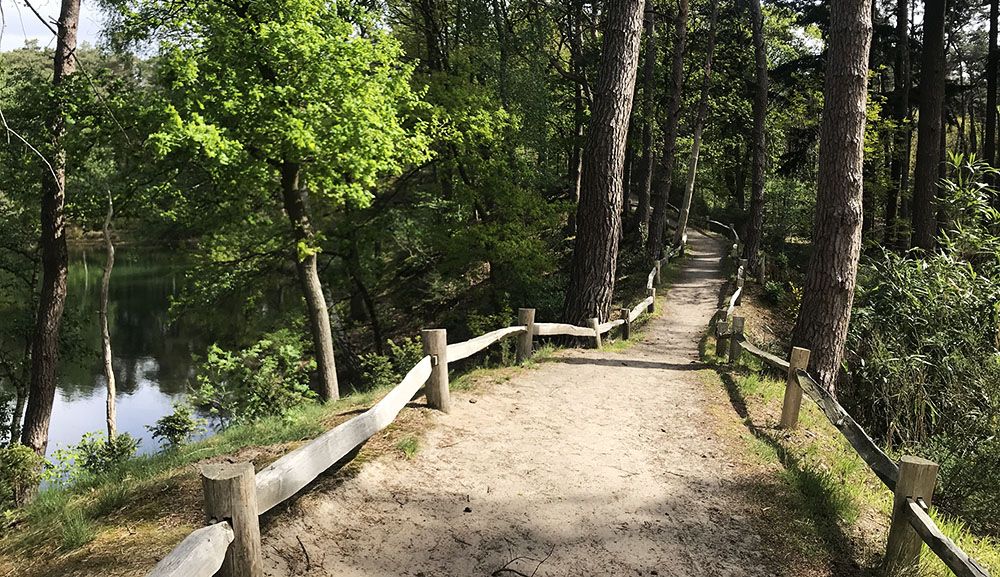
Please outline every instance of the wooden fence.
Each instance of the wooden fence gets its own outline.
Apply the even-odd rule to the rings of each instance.
[[[864,430],[827,390],[807,372],[810,350],[794,347],[786,360],[762,350],[746,340],[744,333],[745,319],[734,314],[742,296],[747,262],[737,258],[740,253],[739,239],[732,227],[713,221],[709,223],[731,233],[734,243],[733,258],[738,261],[735,289],[726,306],[717,311],[713,324],[717,356],[727,356],[730,363],[736,364],[744,352],[756,357],[768,367],[786,376],[786,383],[780,424],[783,428],[794,429],[797,425],[803,392],[815,402],[833,426],[840,431],[864,462],[894,495],[894,500],[883,568],[885,575],[917,574],[922,545],[926,543],[950,570],[960,577],[989,577],[988,572],[941,532],[928,513],[937,478],[938,464],[918,457],[903,456],[898,464],[885,454]]]
[[[335,427],[255,473],[251,463],[228,463],[201,466],[206,526],[195,530],[155,566],[148,577],[209,577],[216,574],[226,577],[258,577],[263,576],[259,516],[297,494],[323,473],[346,458],[374,435],[392,423],[404,407],[423,389],[429,407],[450,413],[450,396],[448,384],[448,364],[471,356],[508,337],[517,337],[516,357],[519,364],[531,357],[534,336],[553,336],[562,335],[592,339],[593,346],[600,348],[603,335],[620,326],[622,338],[629,338],[632,324],[645,312],[654,313],[656,288],[661,283],[661,267],[683,251],[683,243],[655,262],[647,277],[646,298],[630,309],[621,309],[618,319],[591,319],[586,327],[567,324],[534,322],[534,309],[519,309],[517,325],[496,330],[463,342],[448,344],[445,329],[433,329],[421,331],[425,355],[386,396],[365,412]]]

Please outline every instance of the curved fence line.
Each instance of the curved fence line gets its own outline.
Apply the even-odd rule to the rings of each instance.
[[[729,339],[729,363],[736,363],[744,350],[786,376],[786,389],[782,408],[781,427],[795,429],[803,392],[815,402],[833,426],[842,434],[869,469],[895,494],[891,524],[887,542],[884,569],[889,575],[910,571],[919,565],[921,545],[926,544],[957,577],[989,577],[989,573],[943,534],[926,511],[935,487],[938,465],[923,459],[903,456],[899,464],[893,462],[831,394],[807,372],[809,350],[794,347],[787,361],[755,346],[744,338],[744,318],[733,315],[743,293],[746,261],[741,261],[737,271],[736,288],[726,309],[719,309],[714,323],[717,355],[722,356],[725,349],[725,339]],[[734,242],[734,259],[739,257],[739,237],[731,226],[710,219],[709,223],[731,231]],[[731,320],[731,328],[726,327]]]

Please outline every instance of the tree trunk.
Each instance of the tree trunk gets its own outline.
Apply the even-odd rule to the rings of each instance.
[[[998,51],[998,20],[1000,20],[1000,9],[998,0],[990,0],[988,52],[986,71],[986,81],[987,85],[985,131],[983,143],[983,154],[984,160],[994,167],[998,165],[996,145],[997,133],[997,90],[998,68],[1000,68],[1000,51]]]
[[[584,87],[582,83],[581,47],[582,41],[582,2],[574,1],[571,9],[570,24],[571,68],[575,78],[574,85],[574,133],[570,158],[569,173],[569,179],[573,204],[573,208],[570,212],[567,227],[568,236],[574,236],[577,232],[576,220],[580,197],[583,158],[582,147],[584,139],[585,119]]]
[[[49,125],[51,144],[49,163],[43,176],[40,220],[41,236],[42,281],[32,345],[30,390],[22,433],[22,443],[41,455],[45,454],[56,385],[59,353],[59,336],[66,298],[68,255],[65,232],[65,183],[67,155],[63,143],[66,127],[66,112],[62,100],[57,97],[53,103]],[[76,71],[75,53],[80,12],[80,0],[63,0],[57,25],[57,37],[53,65],[53,84],[58,87]]]
[[[655,7],[652,1],[645,9],[644,30],[646,49],[643,66],[643,74],[642,131],[641,135],[642,145],[642,156],[639,169],[639,178],[637,190],[638,204],[634,221],[639,233],[639,238],[644,240],[648,233],[650,214],[650,192],[654,163],[654,152],[652,144],[652,125],[655,115],[655,70],[657,51],[657,44],[655,34]]]
[[[299,181],[301,168],[297,163],[287,162],[281,166],[281,179],[284,208],[290,220],[293,230],[293,237],[297,245],[295,258],[297,270],[307,307],[307,313],[315,351],[319,380],[318,394],[323,402],[339,398],[339,391],[329,314],[317,268],[317,255],[311,244],[314,239],[306,205],[305,192],[300,188]]]
[[[624,155],[636,77],[643,16],[643,0],[609,0],[606,4],[606,21],[598,85],[594,95],[593,113],[583,152],[584,159],[580,202],[577,215],[578,229],[570,270],[570,278],[564,309],[564,319],[570,323],[581,324],[594,317],[604,320],[609,317],[615,281],[621,220],[622,184]]]
[[[909,0],[897,0],[896,11],[896,26],[894,75],[894,90],[892,102],[892,113],[896,126],[893,136],[893,153],[890,164],[890,172],[893,186],[886,194],[885,223],[885,245],[892,246],[897,240],[897,208],[909,189],[909,180],[911,145],[911,128],[909,122],[910,111],[909,96],[911,81],[909,38]]]
[[[685,234],[694,192],[703,129],[708,109],[711,85],[712,65],[716,36],[716,27],[718,16],[718,0],[712,0],[712,11],[710,19],[708,43],[706,49],[706,58],[699,105],[695,122],[692,147],[688,170],[685,192],[680,209],[673,243],[675,246],[680,245]]]
[[[654,204],[650,227],[650,232],[646,245],[648,257],[658,259],[663,252],[664,238],[667,222],[667,206],[671,188],[676,149],[676,143],[682,96],[684,75],[683,61],[686,47],[688,9],[688,0],[678,0],[678,9],[675,18],[675,35],[673,46],[670,99],[664,129],[664,145],[660,167],[662,174]]]
[[[946,10],[946,0],[925,0],[924,23],[924,35],[920,89],[920,104],[918,120],[918,134],[912,210],[913,246],[928,250],[934,248],[936,231],[936,192],[941,172],[941,150],[946,75],[945,66],[945,47],[944,43]]]
[[[768,75],[764,29],[764,18],[760,0],[749,0],[755,60],[755,89],[752,110],[753,115],[752,142],[753,153],[749,220],[745,236],[745,254],[751,274],[756,275],[760,262],[759,256],[761,242],[763,235],[764,193],[767,162],[766,127],[768,100]]]
[[[824,91],[825,97],[820,137],[818,188],[814,230],[813,249],[805,282],[801,306],[793,333],[792,344],[811,350],[811,366],[824,386],[833,394],[842,359],[854,293],[861,242],[864,136],[865,130],[869,48],[872,34],[870,0],[833,0],[830,11],[831,17]]]
[[[115,260],[115,248],[112,240],[110,228],[114,213],[112,196],[109,191],[108,204],[108,210],[102,231],[106,252],[106,259],[103,271],[100,296],[99,319],[101,331],[103,362],[103,368],[107,386],[106,419],[108,437],[109,441],[116,436],[116,383],[112,361],[112,350],[108,316],[108,307],[110,282]]]

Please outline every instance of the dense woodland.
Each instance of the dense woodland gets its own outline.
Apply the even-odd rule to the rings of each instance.
[[[101,0],[107,23],[99,46],[76,42],[79,0],[64,0],[50,41],[0,53],[0,108],[5,136],[0,152],[0,377],[10,395],[0,401],[0,505],[8,509],[31,498],[45,448],[60,361],[76,355],[107,359],[109,391],[107,434],[84,443],[85,461],[106,468],[134,452],[134,441],[116,434],[107,311],[99,350],[78,329],[77,311],[65,310],[68,246],[89,242],[107,256],[103,290],[114,284],[113,249],[123,244],[154,245],[185,253],[193,262],[170,315],[217,344],[202,352],[190,403],[156,426],[165,439],[181,444],[192,429],[194,407],[236,423],[392,383],[420,354],[409,338],[421,327],[441,326],[460,339],[510,323],[518,307],[534,307],[539,318],[584,325],[589,318],[610,319],[656,259],[707,218],[735,224],[753,277],[764,266],[768,280],[760,291],[791,327],[780,344],[810,348],[812,371],[889,450],[921,453],[942,463],[941,506],[981,534],[1000,535],[993,507],[1000,454],[1000,199],[997,194],[997,2],[833,0],[829,2],[684,0],[545,1]]]

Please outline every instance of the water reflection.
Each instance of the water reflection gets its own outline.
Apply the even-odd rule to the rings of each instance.
[[[179,293],[185,262],[173,254],[123,247],[118,252],[109,295],[109,315],[113,352],[113,367],[116,377],[118,430],[140,438],[140,452],[147,453],[159,448],[144,427],[172,411],[172,404],[182,399],[193,374],[192,355],[204,351],[205,347],[192,332],[181,325],[170,326],[168,313],[171,297]],[[98,318],[100,285],[104,252],[79,250],[72,253],[69,271],[67,309],[68,331],[79,345],[71,347],[74,351],[64,354],[50,428],[49,453],[58,447],[77,443],[84,432],[104,431],[106,386],[102,367]]]

